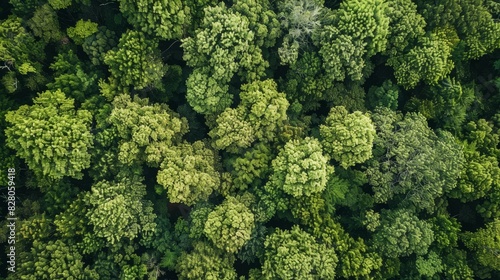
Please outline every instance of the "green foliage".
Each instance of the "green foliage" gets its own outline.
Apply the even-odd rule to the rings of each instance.
[[[233,267],[235,259],[232,254],[226,254],[206,243],[202,242],[196,242],[193,251],[189,253],[183,252],[179,258],[176,270],[178,273],[179,279],[214,279],[229,280],[236,279],[237,274]]]
[[[322,9],[321,5],[317,1],[305,0],[286,0],[278,3],[278,15],[282,28],[288,32],[284,37],[282,46],[277,50],[282,64],[287,64],[294,65],[297,60],[298,54],[298,49],[306,47],[309,39],[313,33],[321,27],[321,23],[320,18]]]
[[[243,115],[239,109],[227,108],[217,117],[215,128],[210,131],[209,135],[212,139],[212,146],[216,149],[221,150],[225,149],[229,152],[236,153],[243,148],[248,148],[255,140],[254,130],[251,124],[243,118]]]
[[[216,156],[214,152],[206,147],[203,142],[198,141],[192,144],[184,144],[167,149],[163,153],[165,159],[161,165],[157,178],[158,183],[166,188],[168,196],[170,202],[177,203],[182,203],[191,206],[200,201],[206,201],[212,192],[220,187],[220,174],[215,170],[216,162]]]
[[[214,246],[229,253],[235,253],[239,251],[247,241],[251,238],[251,234],[254,227],[254,214],[245,205],[233,197],[226,197],[223,203],[217,206],[213,211],[209,213],[205,224],[204,231],[205,235],[213,242]]]
[[[264,244],[266,249],[262,271],[264,279],[333,279],[335,275],[335,269],[338,259],[333,248],[329,248],[323,244],[317,243],[314,237],[301,229],[297,226],[293,226],[291,230],[282,230],[278,228],[275,232],[267,237]]]
[[[316,193],[322,192],[325,188],[329,177],[333,173],[333,169],[328,163],[329,157],[323,154],[322,147],[319,141],[314,138],[309,137],[299,140],[292,140],[287,143],[272,162],[273,172],[269,182],[266,186],[267,189],[276,189],[281,190],[285,193],[295,197],[310,196]]]
[[[428,221],[432,223],[432,229],[434,233],[435,239],[435,245],[438,249],[443,250],[453,248],[458,246],[458,243],[457,243],[461,225],[459,223],[455,218],[442,215],[438,215]]]
[[[33,32],[34,35],[41,38],[45,43],[51,42],[55,42],[59,40],[64,36],[59,27],[59,24],[56,12],[53,10],[49,4],[45,4],[37,8],[32,18],[28,21],[28,25]]]
[[[103,63],[105,58],[105,54],[110,50],[117,45],[116,35],[113,31],[108,29],[104,26],[100,26],[97,31],[93,33],[89,37],[85,36],[85,40],[83,41],[82,46],[84,51],[89,57],[93,65],[99,65]]]
[[[431,251],[427,256],[426,258],[422,257],[423,256],[418,256],[416,262],[416,267],[420,275],[426,277],[432,277],[442,271],[444,267],[440,258],[435,252]]]
[[[500,221],[496,219],[494,221],[487,223],[485,227],[480,229],[473,233],[467,232],[463,234],[462,239],[467,247],[468,248],[473,251],[475,256],[481,265],[496,270],[500,270],[500,260],[499,256],[500,252],[500,242],[499,238],[500,234]]]
[[[329,78],[335,81],[342,81],[347,77],[354,81],[359,80],[363,77],[363,69],[366,65],[365,60],[376,54],[385,50],[387,43],[387,39],[389,32],[389,19],[386,15],[387,5],[383,0],[349,0],[341,3],[340,7],[333,15],[332,24],[324,26],[320,31],[315,44],[320,46],[319,54],[322,56],[326,73]]]
[[[238,152],[239,149],[249,147],[256,140],[267,142],[272,141],[276,139],[279,128],[283,126],[287,118],[286,110],[288,109],[289,104],[284,94],[277,91],[277,84],[272,80],[269,79],[264,81],[258,81],[248,84],[242,85],[240,94],[241,102],[236,109],[228,108],[218,116],[215,128],[208,134],[214,139],[213,146],[217,149],[225,149],[230,152]]]
[[[76,279],[98,279],[99,275],[94,271],[85,266],[81,254],[72,247],[59,240],[44,242],[35,240],[30,251],[22,255],[19,267],[16,271],[16,275],[17,279]]]
[[[52,91],[60,90],[68,96],[73,98],[80,103],[85,101],[85,98],[88,93],[97,91],[95,83],[97,79],[97,74],[87,73],[86,72],[83,65],[74,52],[71,49],[67,52],[58,54],[54,62],[49,66],[54,72],[54,82],[47,84],[47,88]]]
[[[425,1],[418,1],[419,9],[431,28],[450,26],[454,26],[458,34],[464,45],[464,50],[463,59],[476,59],[495,50],[500,47],[500,24],[495,20],[484,1],[478,0],[439,0],[431,4]]]
[[[187,65],[196,68],[187,80],[187,100],[196,112],[204,114],[216,114],[221,112],[231,104],[232,96],[227,92],[229,82],[237,72],[244,80],[251,81],[260,78],[268,64],[262,57],[261,50],[254,44],[255,34],[251,31],[249,20],[244,16],[227,8],[221,3],[214,7],[207,7],[204,11],[205,15],[201,25],[196,31],[194,36],[184,39],[182,46],[184,50],[183,58]]]
[[[142,0],[138,1],[132,0],[120,0],[120,11],[127,19],[130,24],[136,29],[151,35],[156,36],[162,39],[174,39],[181,38],[185,31],[186,26],[190,23],[191,19],[190,9],[188,3],[184,3],[185,1],[178,0],[172,1],[164,1]]]
[[[463,202],[471,201],[485,197],[494,186],[500,186],[500,168],[497,159],[494,157],[481,154],[471,145],[464,143],[465,157],[465,166],[459,181],[458,188],[451,193],[452,197],[458,198]]]
[[[53,9],[55,10],[59,10],[68,8],[72,3],[72,0],[48,0],[48,2]]]
[[[80,45],[84,42],[86,38],[92,35],[97,32],[98,32],[98,24],[93,22],[89,20],[85,21],[82,19],[76,23],[75,27],[70,27],[67,29],[67,33],[70,38],[77,44]]]
[[[181,136],[187,132],[187,121],[178,117],[176,113],[171,111],[166,104],[149,104],[148,99],[143,99],[136,97],[132,100],[129,95],[118,95],[113,102],[113,108],[106,122],[112,125],[116,129],[116,133],[119,138],[119,151],[118,158],[122,163],[130,165],[135,162],[146,162],[152,165],[158,165],[162,162],[169,147],[176,143],[180,142]]]
[[[403,52],[415,42],[420,37],[424,36],[425,32],[424,30],[426,23],[424,19],[417,11],[417,5],[410,0],[396,0],[394,1],[387,1],[388,7],[389,7],[386,14],[390,21],[389,26],[389,32],[387,49],[384,53],[390,56],[394,56]]]
[[[276,83],[272,80],[269,79],[264,81],[258,81],[243,85],[241,89],[240,97],[241,101],[239,108],[241,108],[245,120],[249,122],[254,130],[254,134],[257,139],[263,141],[271,141],[275,140],[278,130],[288,118],[286,112],[289,105],[284,93],[278,92]]]
[[[92,136],[90,132],[91,114],[85,110],[74,110],[74,100],[67,98],[60,90],[53,92],[47,91],[38,95],[32,106],[23,105],[18,110],[7,113],[6,121],[12,125],[5,130],[7,138],[6,142],[9,147],[17,151],[17,155],[25,160],[29,166],[37,175],[57,179],[67,176],[78,178],[82,176],[81,170],[90,167],[90,155],[88,151],[92,146]]]
[[[6,19],[0,21],[0,60],[4,65],[0,66],[1,72],[8,71],[2,78],[2,83],[7,92],[12,93],[19,90],[24,86],[36,88],[45,80],[42,74],[42,63],[45,58],[45,54],[44,50],[45,44],[43,41],[36,41],[34,37],[23,27],[23,23],[21,19],[14,16],[10,16]],[[29,79],[33,80],[29,84]]]
[[[375,193],[375,202],[384,203],[394,199],[399,202],[416,208],[432,211],[435,205],[433,200],[456,187],[458,177],[462,169],[464,159],[462,150],[452,135],[446,132],[442,132],[437,135],[429,128],[424,117],[419,114],[409,113],[402,119],[401,115],[387,109],[379,109],[371,116],[377,128],[377,138],[374,143],[374,158],[369,161],[369,166],[366,172]]]
[[[249,29],[254,32],[256,45],[260,47],[271,47],[275,45],[277,38],[281,35],[280,25],[277,16],[271,8],[271,4],[269,0],[236,0],[231,8],[231,9],[247,18],[249,22]]]
[[[455,79],[451,78],[452,79],[445,79],[439,84],[430,88],[429,97],[428,99],[420,100],[412,99],[407,107],[418,107],[414,109],[425,115],[428,119],[432,120],[441,128],[451,131],[460,131],[463,123],[466,117],[467,110],[474,100],[474,89],[467,87],[462,87]]]
[[[376,134],[374,126],[368,114],[364,114],[358,110],[351,114],[343,107],[333,107],[330,111],[326,119],[325,124],[320,126],[320,131],[322,138],[321,142],[326,152],[330,154],[332,158],[339,162],[343,168],[347,168],[358,163],[362,163],[372,157],[372,148],[374,139]]]
[[[295,63],[291,65],[289,70],[287,73],[287,78],[285,86],[284,84],[285,91],[290,100],[298,100],[304,106],[303,110],[306,111],[317,108],[317,101],[325,99],[325,95],[328,88],[332,86],[331,84],[323,72],[321,59],[316,52],[305,52]]]
[[[126,239],[130,240],[153,231],[156,226],[155,220],[156,216],[153,212],[152,203],[142,199],[146,193],[145,186],[138,182],[112,182],[102,181],[93,185],[91,191],[86,195],[84,199],[86,203],[90,208],[86,214],[93,229],[95,236],[105,239],[108,244],[118,244]]]
[[[435,34],[431,34],[430,36],[420,37],[419,43],[403,54],[388,58],[387,65],[393,67],[395,76],[398,83],[406,89],[412,89],[421,81],[431,85],[435,85],[449,74],[455,66],[451,58],[451,53],[452,49],[448,41],[444,38],[440,38]]]
[[[233,176],[233,183],[236,188],[243,190],[252,185],[257,186],[261,185],[264,181],[267,174],[271,171],[270,164],[273,156],[269,146],[261,142],[259,142],[249,150],[245,152],[243,156],[230,158],[228,164],[230,165],[231,173]]]
[[[139,90],[149,87],[156,88],[161,80],[165,73],[165,68],[158,49],[158,41],[153,39],[147,39],[143,32],[129,30],[122,34],[118,44],[118,48],[108,51],[104,57],[104,63],[109,66],[112,77],[116,79],[119,85],[124,87],[133,86],[134,89]]]
[[[429,247],[434,240],[434,234],[431,226],[428,222],[421,220],[410,211],[403,209],[396,210],[383,211],[382,214],[381,224],[377,229],[373,236],[373,243],[376,249],[383,255],[387,257],[394,258],[402,256],[408,256],[414,253],[418,255],[422,255],[426,254]]]
[[[398,99],[400,90],[397,85],[393,84],[391,80],[385,80],[381,86],[371,86],[367,94],[366,104],[368,108],[373,110],[377,107],[385,107],[390,109],[394,111],[398,108]]]
[[[41,6],[44,1],[40,0],[9,0],[9,4],[12,6],[11,10],[13,14],[17,16],[22,17],[30,15],[34,12],[37,7]]]

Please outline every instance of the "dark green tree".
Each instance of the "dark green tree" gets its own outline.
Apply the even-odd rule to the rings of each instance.
[[[408,256],[414,253],[418,255],[425,255],[434,240],[434,234],[431,226],[428,222],[421,220],[410,211],[403,209],[389,210],[382,212],[380,225],[376,230],[373,236],[373,246],[385,256],[389,258],[396,258],[404,256]]]
[[[165,73],[165,66],[161,58],[158,48],[158,41],[155,39],[149,39],[141,32],[127,30],[120,38],[117,49],[114,49],[107,52],[104,58],[104,63],[109,66],[109,71],[119,86],[126,87],[133,86],[134,89],[139,90],[149,87],[158,88],[161,80]]]

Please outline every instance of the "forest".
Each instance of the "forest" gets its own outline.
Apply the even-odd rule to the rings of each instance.
[[[500,0],[28,0],[2,0],[0,7],[0,226],[0,280],[140,279],[235,280],[380,279],[500,279]]]

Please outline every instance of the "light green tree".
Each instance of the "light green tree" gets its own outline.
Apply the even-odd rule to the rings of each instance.
[[[111,73],[111,77],[115,79],[118,84],[123,87],[133,86],[134,89],[141,90],[147,87],[157,87],[165,73],[165,66],[161,58],[158,48],[158,41],[154,39],[150,39],[145,36],[143,32],[127,30],[120,38],[117,49],[109,50],[104,57],[104,63],[108,66]]]
[[[146,192],[146,187],[134,178],[129,178],[118,182],[112,182],[102,181],[93,185],[91,191],[86,195],[84,199],[89,209],[86,215],[89,220],[89,224],[93,227],[93,234],[97,237],[104,239],[108,245],[118,244],[127,240],[131,240],[141,235],[146,235],[152,233],[156,226],[155,220],[156,216],[153,212],[152,202],[144,199]]]
[[[138,1],[126,0],[120,0],[120,12],[126,17],[128,21],[135,29],[157,37],[163,39],[176,39],[180,38],[184,35],[186,27],[190,24],[191,18],[190,10],[187,1],[176,0],[174,1],[163,1],[143,0]]]
[[[265,248],[265,255],[262,270],[263,279],[334,279],[335,275],[335,270],[338,260],[335,250],[317,242],[313,236],[304,231],[299,226],[293,226],[291,230],[286,230],[276,229],[276,231],[267,237],[264,244]]]
[[[75,43],[79,45],[83,44],[84,40],[88,37],[97,32],[98,32],[98,24],[93,22],[89,20],[85,20],[81,19],[76,23],[75,27],[69,27],[66,31],[68,35]]]
[[[247,206],[234,197],[228,196],[225,200],[212,211],[208,215],[205,225],[204,230],[205,235],[213,242],[214,246],[229,253],[235,253],[239,251],[251,237],[251,233],[255,226],[254,221],[254,215]]]
[[[21,255],[18,267],[15,272],[8,276],[16,276],[8,279],[21,279],[25,280],[46,279],[98,279],[99,276],[96,272],[85,265],[82,255],[73,247],[59,240],[44,242],[35,239],[30,251]]]
[[[326,152],[330,154],[332,158],[339,162],[342,167],[347,168],[358,163],[362,163],[371,158],[373,142],[376,134],[374,126],[368,114],[364,114],[360,111],[356,111],[351,114],[343,107],[333,107],[330,111],[326,119],[325,124],[320,126],[320,131],[322,138],[321,142]]]
[[[387,3],[382,0],[350,0],[341,2],[339,9],[334,12],[330,24],[325,24],[317,33],[314,37],[315,44],[320,48],[319,53],[323,59],[324,66],[327,76],[331,79],[337,81],[342,81],[347,77],[354,81],[359,80],[363,77],[363,70],[366,64],[365,60],[386,49],[387,39],[389,32],[389,19],[386,14],[387,9]]]
[[[18,110],[7,113],[6,120],[11,126],[5,130],[7,145],[16,151],[18,156],[24,159],[28,165],[37,175],[57,179],[67,176],[81,179],[82,171],[90,166],[90,155],[88,151],[92,146],[92,136],[90,132],[92,117],[87,110],[75,110],[73,99],[68,98],[58,89],[56,92],[47,91],[39,94],[34,100],[34,104],[30,106],[26,105],[21,106]]]
[[[256,36],[250,28],[249,20],[244,16],[227,8],[221,2],[218,6],[204,8],[205,15],[201,25],[196,31],[193,37],[189,37],[183,40],[182,46],[184,50],[183,58],[188,65],[195,68],[187,81],[187,100],[194,110],[203,114],[219,114],[232,103],[232,96],[228,91],[228,86],[233,76],[237,73],[246,81],[256,80],[262,76],[268,64],[263,58],[260,48],[254,42]]]
[[[212,279],[231,280],[236,279],[237,275],[233,265],[235,261],[235,258],[233,254],[228,254],[204,242],[197,242],[193,245],[194,249],[191,253],[183,252],[179,258],[177,263],[176,270],[180,279]]]
[[[135,162],[146,162],[151,165],[156,166],[163,162],[165,154],[170,146],[180,142],[181,137],[187,132],[187,120],[179,117],[176,113],[170,110],[166,104],[149,104],[148,99],[142,99],[135,96],[133,100],[127,95],[118,95],[113,102],[113,108],[109,116],[105,122],[111,124],[116,130],[116,136],[119,142],[118,145],[119,152],[118,157],[121,162],[129,165]]]
[[[167,189],[168,198],[170,202],[177,203],[182,203],[191,206],[200,201],[206,201],[212,192],[220,188],[220,174],[216,171],[215,166],[217,165],[216,156],[213,150],[207,148],[203,142],[199,141],[192,144],[185,143],[168,149],[164,152],[164,160],[160,167],[157,177],[158,183]]]
[[[247,84],[242,85],[240,95],[241,101],[237,108],[227,108],[217,118],[215,127],[209,133],[213,140],[213,146],[217,149],[225,149],[230,152],[237,152],[243,148],[247,148],[256,140],[267,142],[274,141],[280,129],[288,118],[286,112],[289,106],[289,104],[284,93],[278,92],[276,83],[273,80],[269,79],[264,81],[257,81]]]
[[[265,188],[271,190],[275,188],[294,197],[310,196],[316,193],[322,192],[325,188],[329,177],[333,172],[333,167],[328,164],[329,157],[323,154],[322,146],[318,140],[314,138],[307,137],[300,140],[292,140],[286,143],[276,158],[272,162],[273,172],[268,183]]]

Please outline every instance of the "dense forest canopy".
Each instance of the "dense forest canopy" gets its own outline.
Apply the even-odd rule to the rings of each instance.
[[[0,261],[9,267],[0,271],[0,279],[333,279],[500,279],[500,0],[492,0],[130,0],[4,0],[0,8],[0,156],[2,196],[0,238],[3,250]]]

